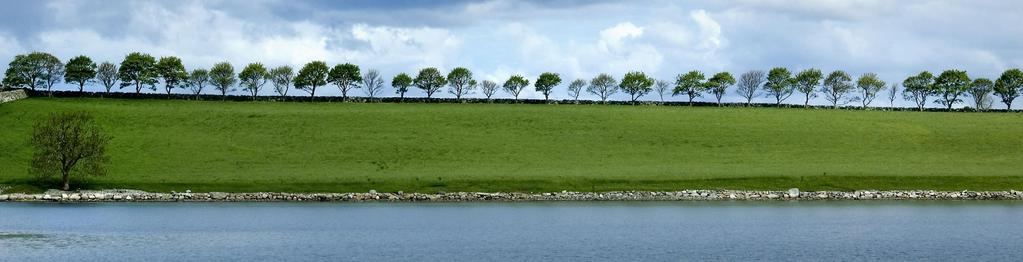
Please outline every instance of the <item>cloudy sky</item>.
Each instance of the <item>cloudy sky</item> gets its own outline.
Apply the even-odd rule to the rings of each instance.
[[[190,69],[228,60],[238,68],[249,62],[299,67],[310,60],[323,60],[331,64],[349,62],[380,70],[387,78],[399,72],[413,72],[423,67],[437,67],[445,71],[460,65],[472,69],[478,78],[502,81],[514,73],[533,78],[546,70],[560,73],[564,79],[589,78],[601,72],[619,76],[637,69],[661,79],[673,79],[675,75],[694,69],[710,73],[726,70],[737,74],[747,70],[782,66],[797,70],[814,66],[826,71],[842,69],[855,76],[872,71],[888,81],[900,81],[922,70],[965,69],[974,77],[996,78],[1003,70],[1023,65],[1023,1],[1002,1],[774,0],[748,1],[509,1],[324,1],[259,0],[233,1],[120,1],[112,0],[28,1],[4,0],[0,18],[0,70],[16,54],[34,51],[47,51],[65,60],[83,53],[98,61],[119,62],[127,52],[139,51],[158,56],[180,56]],[[566,97],[564,83],[555,92],[556,98]],[[334,88],[324,88],[326,94],[340,93]],[[527,97],[543,97],[531,91]],[[727,100],[738,100],[731,93]]]

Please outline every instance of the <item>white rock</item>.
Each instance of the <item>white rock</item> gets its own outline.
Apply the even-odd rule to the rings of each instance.
[[[790,188],[788,191],[788,196],[791,198],[795,198],[799,197],[800,192],[798,188]]]
[[[373,194],[377,194],[377,191],[373,189],[372,189],[368,191],[370,192],[368,193]]]

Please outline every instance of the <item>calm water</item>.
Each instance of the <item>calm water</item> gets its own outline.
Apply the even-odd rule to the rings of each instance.
[[[977,261],[1023,259],[1023,202],[991,202],[770,202],[654,203],[616,202],[427,204],[253,203],[59,204],[41,203],[0,203],[0,261],[135,261],[196,260],[207,261],[298,260],[445,261],[542,260],[546,261],[639,260],[960,260]]]

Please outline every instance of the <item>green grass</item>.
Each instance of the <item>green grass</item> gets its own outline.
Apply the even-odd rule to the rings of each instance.
[[[155,191],[224,191],[363,192],[373,188],[379,191],[587,191],[709,189],[785,189],[793,186],[806,190],[902,189],[971,190],[1023,189],[1023,114],[999,113],[896,112],[806,109],[570,105],[299,103],[33,98],[0,105],[0,182],[27,191],[54,186],[37,182],[26,172],[31,150],[26,144],[33,123],[54,111],[85,110],[93,113],[111,139],[109,175],[74,184],[86,188],[132,188]]]

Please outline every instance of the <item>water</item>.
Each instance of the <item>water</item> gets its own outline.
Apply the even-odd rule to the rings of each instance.
[[[1023,202],[994,201],[954,202],[871,201],[867,202],[572,202],[544,203],[124,203],[72,204],[34,203],[0,203],[0,261],[278,261],[282,260],[461,261],[577,261],[608,260],[614,261],[743,260],[967,260],[971,261],[1018,260],[1023,256]]]

